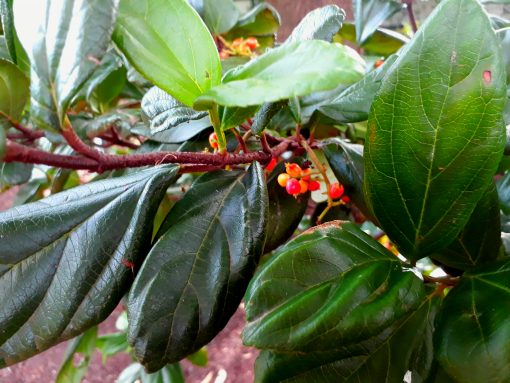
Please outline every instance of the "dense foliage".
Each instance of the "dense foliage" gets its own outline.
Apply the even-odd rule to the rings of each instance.
[[[244,300],[247,322],[242,342],[262,350],[254,367],[256,382],[510,382],[510,165],[505,127],[509,122],[507,81],[510,77],[509,21],[488,14],[477,0],[443,0],[418,29],[410,1],[354,0],[355,24],[345,23],[345,12],[334,4],[310,12],[284,42],[275,42],[281,18],[272,6],[261,2],[243,16],[232,0],[0,0],[2,31],[0,43],[0,188],[18,187],[14,207],[0,214],[0,368],[14,364],[74,337],[57,378],[59,382],[80,382],[96,346],[106,357],[125,350],[137,361],[122,373],[118,382],[183,382],[179,361],[187,357],[200,366],[208,361],[204,347],[217,336]],[[98,336],[96,327],[124,300],[127,313],[118,323],[119,333]],[[387,18],[408,12],[410,36],[380,27]],[[74,361],[75,352],[86,356],[78,366]]]

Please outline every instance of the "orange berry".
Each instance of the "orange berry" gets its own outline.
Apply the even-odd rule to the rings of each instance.
[[[254,50],[260,46],[258,40],[254,37],[250,37],[245,40],[246,45],[252,50]]]
[[[296,195],[300,194],[301,190],[301,186],[298,180],[294,179],[295,178],[291,178],[287,181],[286,186],[286,190],[288,194],[292,195]]]
[[[344,191],[344,187],[337,182],[332,184],[331,185],[329,191],[329,196],[333,199],[338,199],[343,195]]]
[[[377,60],[374,64],[374,68],[378,68],[384,64],[384,60],[380,59],[381,60]]]
[[[308,190],[308,182],[304,181],[305,180],[300,180],[299,183],[301,188],[300,190],[300,194],[306,193]]]
[[[315,191],[320,189],[320,183],[316,181],[313,180],[308,183],[308,190],[311,191]]]
[[[215,134],[214,132],[209,135],[209,143],[212,148],[217,149],[219,146],[218,139],[216,133]]]
[[[270,161],[266,167],[266,170],[269,172],[271,172],[275,167],[277,163],[277,162],[276,158],[273,157]]]
[[[293,163],[286,163],[285,165],[287,174],[288,174],[292,177],[297,178],[301,177],[302,171],[301,167],[297,164]]]
[[[282,187],[286,187],[287,183],[287,182],[290,178],[290,176],[286,173],[282,173],[278,176],[277,180],[278,184]]]
[[[308,182],[311,178],[311,172],[312,172],[311,168],[307,168],[302,171],[302,175],[301,179]]]

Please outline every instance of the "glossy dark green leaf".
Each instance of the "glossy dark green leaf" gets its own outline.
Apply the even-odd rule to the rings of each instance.
[[[254,163],[247,172],[224,171],[209,173],[200,177],[170,212],[160,230],[159,238],[146,259],[130,293],[128,306],[129,326],[128,338],[138,358],[148,371],[155,371],[168,363],[175,362],[195,352],[210,341],[226,324],[237,308],[262,252],[265,240],[265,229],[268,203],[264,175],[260,164]]]
[[[365,150],[365,182],[368,200],[382,228],[397,245],[403,254],[414,260],[444,248],[454,240],[468,221],[479,200],[489,185],[500,161],[505,142],[505,132],[501,117],[506,97],[505,72],[499,51],[499,44],[486,14],[476,0],[444,0],[436,9],[391,67],[372,106],[369,119]]]
[[[255,365],[255,383],[285,382],[300,383],[329,383],[392,382],[399,383],[403,381],[404,376],[412,365],[415,350],[420,347],[421,343],[430,336],[429,332],[430,324],[434,319],[440,299],[428,295],[416,309],[411,311],[399,321],[394,323],[377,337],[355,345],[349,349],[339,346],[329,351],[306,353],[287,354],[270,351],[262,351]]]
[[[319,107],[319,112],[321,116],[325,116],[328,122],[338,124],[358,122],[367,120],[371,106],[375,96],[381,85],[383,79],[388,70],[395,61],[397,57],[391,55],[382,66],[364,76],[361,80],[342,91],[338,96]]]
[[[10,365],[40,352],[63,340],[71,338],[105,319],[116,306],[133,279],[131,267],[126,261],[138,266],[148,250],[152,232],[152,220],[167,187],[176,178],[177,166],[165,166],[139,171],[133,175],[95,182],[59,193],[40,201],[13,208],[0,214],[0,311],[0,366]]]
[[[367,205],[363,191],[363,180],[364,176],[363,161],[363,145],[348,143],[340,139],[332,139],[327,141],[328,145],[323,148],[324,153],[337,179],[345,188],[345,192],[366,217],[370,218],[372,221],[376,221]]]
[[[285,172],[285,167],[283,162],[278,165],[267,179],[267,183],[269,199],[269,218],[266,230],[267,237],[264,249],[264,253],[268,253],[282,244],[290,238],[297,228],[306,210],[308,204],[309,194],[301,195],[295,198],[287,193],[285,189],[278,184],[277,179],[278,175]]]
[[[261,133],[269,124],[274,116],[284,108],[286,107],[287,103],[286,101],[281,101],[279,102],[271,103],[267,103],[263,105],[255,115],[253,119],[253,123],[251,129],[253,133],[257,135]]]
[[[314,40],[322,40],[330,42],[340,29],[345,18],[345,12],[336,5],[330,5],[313,10],[304,17],[288,38],[285,43],[289,43],[297,41]]]
[[[114,41],[135,68],[148,79],[182,103],[191,107],[196,98],[209,89],[221,83],[221,66],[216,46],[207,28],[199,16],[186,0],[121,0],[118,20],[114,35]]]
[[[29,60],[18,38],[14,25],[12,6],[14,0],[0,0],[0,18],[10,59],[14,63],[27,75],[30,71],[30,65]]]
[[[214,35],[218,35],[226,32],[233,28],[237,23],[240,17],[240,11],[232,0],[203,0],[203,17],[206,24]]]
[[[150,138],[155,141],[166,143],[180,143],[188,140],[211,126],[211,123],[207,112],[198,112],[184,105],[167,93],[157,87],[153,87],[145,95],[142,100],[142,110],[149,121],[151,133]]]
[[[395,53],[404,45],[409,42],[409,38],[395,31],[383,28],[379,28],[367,39],[363,45],[363,48],[366,54],[380,55],[387,56]],[[348,41],[352,43],[356,43],[356,30],[354,24],[344,23],[344,24],[338,35],[335,37],[335,41],[342,42]]]
[[[493,182],[479,201],[468,222],[454,241],[447,247],[439,252],[432,255],[430,257],[448,266],[463,270],[469,269],[494,260],[501,255],[501,235],[500,212],[498,194]]]
[[[200,110],[209,108],[215,103],[227,106],[242,106],[260,105],[266,102],[272,102],[296,96],[301,96],[315,92],[332,89],[341,84],[348,85],[360,79],[364,72],[363,60],[350,48],[317,40],[300,41],[282,45],[254,59],[242,66],[233,69],[224,76],[222,84],[211,89],[206,92],[195,101],[194,108]],[[321,61],[322,65],[317,65],[317,60]]]
[[[69,0],[57,2],[49,0],[34,1],[28,0],[16,0],[13,5],[14,19],[17,33],[30,59],[31,65],[31,118],[39,128],[50,129],[59,129],[62,125],[63,118],[72,99],[91,75],[107,49],[115,21],[118,0],[92,0],[84,2]]]
[[[508,314],[510,310],[510,262],[504,261],[463,275],[461,282],[447,295],[437,331],[435,335],[438,346],[437,358],[444,369],[456,382],[463,383],[510,382],[510,318]]]
[[[354,17],[356,28],[356,42],[361,45],[377,30],[384,21],[402,9],[402,4],[396,1],[390,0],[353,0]]]
[[[30,164],[20,163],[15,162],[9,163],[0,163],[0,187],[7,185],[20,185],[25,183],[29,181],[31,177],[34,165]]]
[[[260,40],[264,37],[272,37],[273,40],[281,24],[280,17],[276,9],[268,3],[262,3],[257,5],[247,13],[241,17],[235,26],[226,36],[230,40],[240,37],[246,38],[251,36],[256,37]]]
[[[309,352],[330,351],[338,348],[347,349],[377,336],[416,309],[425,294],[422,282],[411,271],[403,269],[401,262],[374,239],[353,224],[347,223],[339,228],[339,220],[306,232],[293,240],[276,252],[267,263],[263,265],[251,282],[245,298],[247,322],[242,338],[246,345],[286,352]]]
[[[14,64],[5,60],[0,60],[0,111],[9,116],[15,120],[19,120],[30,95],[29,84],[30,86],[29,80],[19,68]],[[0,126],[4,124],[3,118],[0,116]]]
[[[97,333],[97,327],[93,327],[88,330],[71,341],[64,356],[63,362],[57,374],[55,381],[55,383],[81,383],[88,369],[89,364],[96,347]],[[79,360],[79,364],[75,362]]]

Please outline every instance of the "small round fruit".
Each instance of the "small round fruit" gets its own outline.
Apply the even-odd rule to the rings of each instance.
[[[278,176],[277,180],[278,184],[282,187],[286,187],[287,183],[290,178],[290,176],[286,173],[282,173]]]
[[[308,183],[308,190],[312,192],[320,189],[320,183],[316,181],[313,180]]]
[[[251,49],[249,50],[254,50],[259,47],[259,43],[257,39],[253,37],[250,37],[245,40],[246,45]]]
[[[287,174],[294,178],[298,178],[301,177],[302,173],[302,169],[301,168],[298,164],[292,163],[286,163],[285,165]]]
[[[382,60],[377,60],[374,64],[374,68],[378,68],[384,64],[384,60],[380,59]]]
[[[300,194],[301,190],[301,186],[298,180],[294,179],[295,178],[291,178],[287,181],[286,186],[286,190],[288,194],[292,195],[296,195]]]
[[[341,199],[345,204],[346,202],[346,204],[350,202],[350,197],[346,195],[344,195]]]
[[[309,182],[311,177],[311,172],[312,172],[311,168],[305,168],[307,169],[303,169],[302,174],[302,180]]]
[[[305,180],[300,180],[299,183],[301,188],[300,190],[300,194],[303,194],[307,192],[309,188],[308,186],[308,182],[304,181]]]
[[[329,196],[333,199],[338,199],[343,195],[344,191],[344,187],[337,182],[332,184],[331,185],[329,191]]]
[[[210,146],[214,149],[217,149],[219,147],[218,138],[216,134],[214,132],[209,135],[209,142]]]

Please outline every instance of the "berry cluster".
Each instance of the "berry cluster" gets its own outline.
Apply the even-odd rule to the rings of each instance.
[[[311,178],[313,174],[311,168],[302,169],[298,164],[292,163],[285,163],[286,173],[282,173],[279,175],[277,180],[280,186],[285,187],[288,194],[295,196],[305,193],[308,191],[314,191],[320,189],[320,184],[315,178]]]
[[[218,138],[216,134],[214,132],[209,135],[209,143],[212,148],[216,150],[219,146]]]
[[[245,39],[241,38],[237,38],[231,42],[225,41],[227,40],[222,40],[224,47],[220,52],[220,58],[223,59],[229,58],[231,56],[241,56],[252,57],[256,49],[260,46],[258,40],[254,37],[250,37]]]

